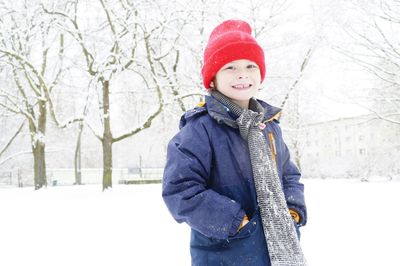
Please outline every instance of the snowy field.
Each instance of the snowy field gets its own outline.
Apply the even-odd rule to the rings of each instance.
[[[116,185],[112,190],[102,193],[99,185],[73,187],[51,187],[34,192],[32,188],[0,188],[0,266],[28,266],[32,265],[49,266],[102,266],[149,265],[186,266],[191,264],[188,246],[189,232],[187,225],[176,223],[170,216],[161,198],[161,185]],[[357,180],[304,180],[309,211],[309,224],[302,229],[302,245],[311,266],[378,266],[400,266],[400,260],[398,256],[400,236],[400,181],[361,182]]]

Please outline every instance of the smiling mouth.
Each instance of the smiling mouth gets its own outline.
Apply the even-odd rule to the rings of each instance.
[[[247,89],[252,87],[252,84],[236,84],[238,85],[233,85],[232,88],[237,89]]]

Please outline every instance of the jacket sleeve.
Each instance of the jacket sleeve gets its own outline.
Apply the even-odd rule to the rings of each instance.
[[[289,209],[293,209],[299,214],[300,218],[300,224],[304,226],[307,222],[307,210],[305,202],[304,193],[304,185],[300,182],[301,174],[299,170],[295,164],[291,160],[290,153],[288,148],[284,141],[281,139],[282,162],[282,170],[283,188],[287,203]],[[279,128],[279,133],[281,138],[282,137],[281,132]]]
[[[205,126],[197,120],[192,123],[188,123],[169,143],[167,151],[167,159],[166,166],[164,170],[162,195],[165,202],[174,219],[180,223],[185,222],[193,229],[209,237],[220,239],[225,239],[235,234],[245,214],[240,205],[236,202],[227,197],[216,192],[208,187],[212,163],[212,147]]]

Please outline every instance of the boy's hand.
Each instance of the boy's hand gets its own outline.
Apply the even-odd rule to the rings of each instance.
[[[249,221],[248,217],[245,213],[245,215],[238,229],[239,232]]]
[[[298,225],[300,222],[300,217],[298,213],[294,210],[293,209],[289,209],[290,214],[292,217],[296,222]]]

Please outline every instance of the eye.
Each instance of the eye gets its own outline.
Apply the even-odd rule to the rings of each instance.
[[[251,64],[247,66],[247,68],[252,69],[258,69],[258,66],[255,64]]]
[[[232,66],[228,66],[224,69],[229,70],[234,70],[234,67]]]

